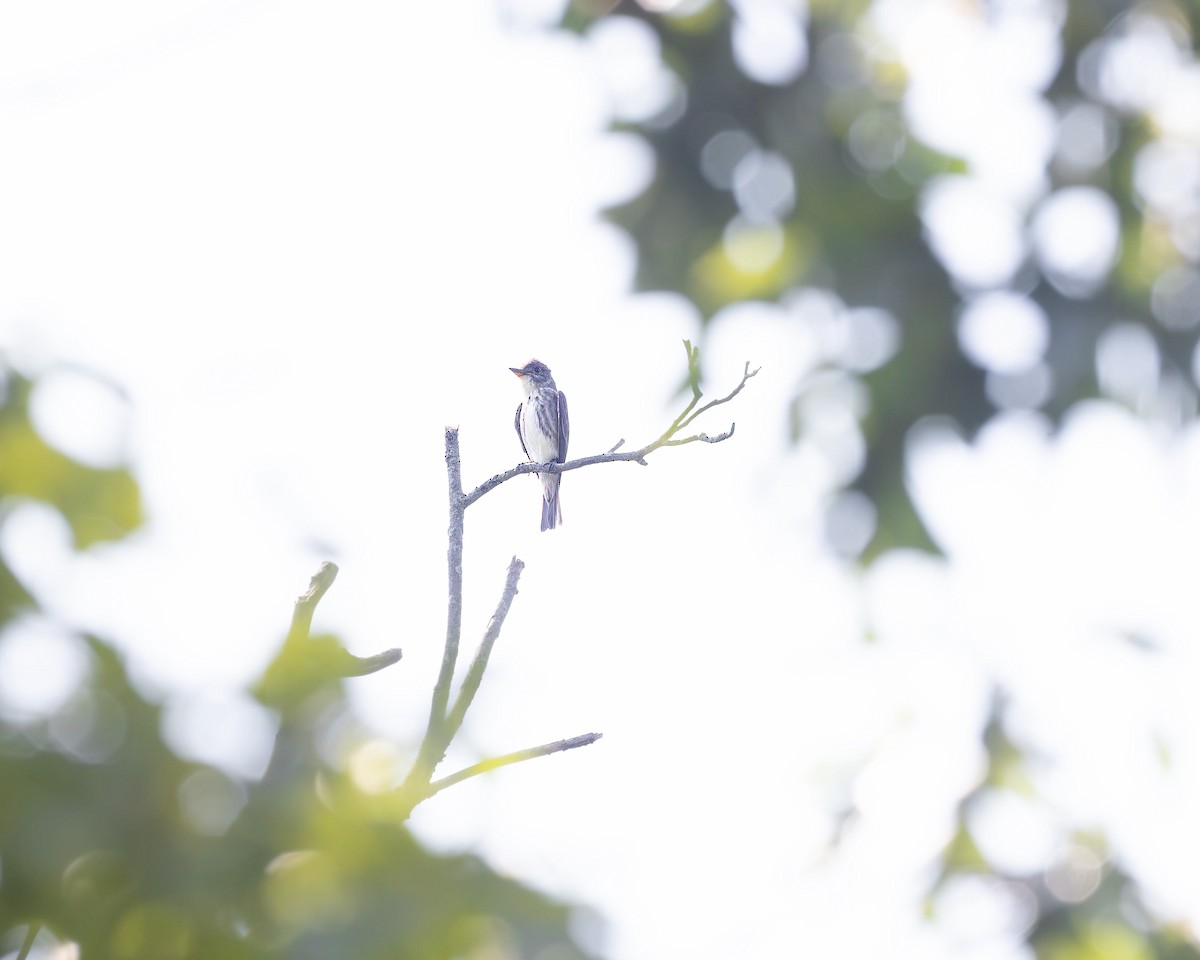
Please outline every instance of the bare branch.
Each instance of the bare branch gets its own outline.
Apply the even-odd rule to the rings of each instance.
[[[351,654],[336,636],[325,634],[312,635],[311,631],[316,607],[335,581],[339,569],[331,562],[324,562],[312,577],[308,588],[295,602],[293,615],[285,640],[253,688],[254,695],[264,704],[281,712],[286,727],[290,719],[302,714],[314,693],[337,687],[343,679],[363,676],[377,672],[399,661],[403,653],[397,648],[362,658]]]
[[[713,436],[703,433],[681,438],[675,436],[702,414],[715,407],[731,401],[742,391],[748,381],[759,373],[761,368],[751,369],[747,361],[740,382],[725,396],[716,398],[697,408],[697,404],[703,395],[699,386],[699,350],[685,339],[684,343],[688,358],[689,382],[693,397],[661,436],[638,450],[617,452],[624,443],[623,438],[607,452],[560,463],[524,463],[491,477],[463,496],[464,509],[503,483],[519,475],[531,473],[563,473],[599,463],[632,461],[647,466],[646,456],[663,446],[679,446],[694,442],[717,443],[730,438],[734,432],[734,425],[727,431]]]
[[[501,767],[589,745],[602,738],[602,733],[589,733],[488,759],[472,765],[431,783],[425,796],[427,798],[449,787],[468,779]]]
[[[292,619],[286,639],[287,642],[307,639],[310,635],[312,619],[317,605],[332,585],[338,573],[338,565],[326,560],[320,566],[315,574],[311,577],[308,589],[296,600]]]
[[[736,424],[732,424],[729,430],[712,437],[705,433],[701,433],[696,435],[684,438],[665,441],[662,446],[677,446],[695,442],[716,443],[721,442],[731,437],[735,431]]]
[[[399,661],[402,657],[402,651],[398,648],[393,648],[371,656],[365,657],[350,656],[349,660],[344,667],[341,675],[345,677],[355,677],[366,676],[378,672]]]
[[[756,368],[751,372],[748,360],[745,365],[742,378],[738,385],[727,395],[713,400],[701,407],[679,424],[681,428],[688,425],[699,416],[711,408],[729,402],[740,393],[748,381],[759,373],[762,368]]]
[[[450,522],[447,564],[448,570],[448,603],[446,635],[443,660],[435,688],[431,707],[430,728],[440,725],[444,719],[449,697],[450,687],[456,663],[461,630],[463,595],[462,566],[464,525],[461,478],[461,464],[457,429],[449,427],[445,431],[445,456],[448,474],[448,489]]]
[[[294,650],[302,649],[315,659],[320,658],[323,667],[333,676],[348,677],[364,676],[381,670],[399,661],[403,657],[400,648],[393,648],[369,657],[357,657],[344,650],[338,642],[332,641],[333,649],[323,645],[318,656],[310,636],[312,619],[317,605],[335,581],[339,568],[332,562],[325,560],[311,578],[308,589],[296,601],[292,621],[284,644]],[[296,644],[306,644],[302,648]]]
[[[463,586],[462,567],[465,505],[461,483],[461,462],[457,428],[447,427],[445,431],[445,458],[447,470],[449,509],[448,550],[448,601],[446,634],[442,662],[432,695],[428,724],[417,757],[405,780],[405,787],[418,789],[427,782],[443,756],[449,741],[443,733],[460,640],[463,602]]]
[[[443,730],[443,735],[447,744],[452,740],[460,728],[482,680],[492,650],[517,592],[517,585],[525,564],[514,556],[510,563],[504,589],[496,609],[490,620],[484,636],[459,690],[458,696],[448,714]]]

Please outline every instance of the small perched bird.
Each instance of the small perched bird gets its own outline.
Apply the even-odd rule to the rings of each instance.
[[[521,381],[526,399],[517,409],[514,424],[526,456],[532,463],[566,462],[569,434],[569,424],[567,404],[564,394],[558,390],[549,368],[535,358],[520,368],[509,368]],[[561,474],[538,474],[543,490],[541,530],[554,529],[562,520],[559,493]]]

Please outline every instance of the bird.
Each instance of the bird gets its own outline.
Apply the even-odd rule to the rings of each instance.
[[[516,410],[514,425],[528,461],[539,464],[566,461],[569,433],[568,409],[565,395],[559,391],[549,368],[534,358],[522,367],[508,368],[520,379],[526,399]],[[557,473],[539,473],[543,494],[541,521],[541,531],[554,529],[562,520],[559,492],[561,475]]]

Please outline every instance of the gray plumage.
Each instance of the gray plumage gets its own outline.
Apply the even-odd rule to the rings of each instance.
[[[509,368],[521,380],[527,399],[517,407],[514,425],[527,459],[534,463],[566,462],[569,437],[569,422],[566,398],[558,389],[548,367],[539,361],[532,360],[522,368]],[[554,529],[562,520],[559,492],[561,474],[538,474],[543,491],[541,530]]]

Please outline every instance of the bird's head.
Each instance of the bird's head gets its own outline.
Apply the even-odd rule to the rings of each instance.
[[[533,358],[525,366],[518,368],[508,368],[528,386],[540,386],[552,384],[553,380],[550,369],[543,363]]]

